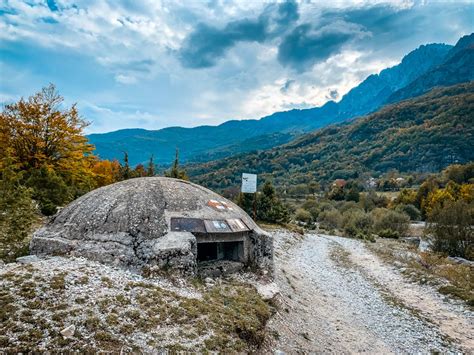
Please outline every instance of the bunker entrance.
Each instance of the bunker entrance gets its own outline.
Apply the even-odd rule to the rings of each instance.
[[[237,261],[243,261],[244,257],[244,245],[243,241],[234,241],[230,242],[203,242],[197,244],[197,262],[216,261],[222,260]]]

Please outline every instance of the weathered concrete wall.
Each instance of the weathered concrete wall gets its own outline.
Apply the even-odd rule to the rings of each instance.
[[[271,235],[267,233],[260,229],[258,229],[249,235],[250,244],[249,242],[249,260],[252,266],[260,269],[264,269],[268,270],[271,275],[273,275],[274,267],[273,256],[274,252],[273,245],[273,239]]]
[[[170,218],[200,218],[205,223],[210,221],[241,221],[242,226],[252,231],[239,232],[231,222],[227,233],[207,233],[205,237],[214,242],[244,241],[244,256],[243,261],[261,268],[272,267],[273,250],[270,236],[263,232],[246,213],[233,203],[207,189],[185,181],[160,177],[150,177],[127,180],[95,190],[79,198],[61,210],[49,223],[34,234],[30,247],[31,253],[41,255],[65,255],[82,256],[97,261],[138,270],[145,267],[173,269],[183,274],[195,274],[197,266],[197,240],[191,232],[170,231]]]

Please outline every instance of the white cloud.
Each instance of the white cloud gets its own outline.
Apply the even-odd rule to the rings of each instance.
[[[302,74],[281,66],[277,58],[280,37],[263,43],[238,43],[212,68],[198,70],[184,69],[176,58],[176,53],[189,33],[201,22],[221,29],[230,21],[258,17],[270,1],[216,1],[212,2],[180,0],[138,0],[130,1],[108,0],[85,0],[78,3],[72,0],[56,0],[59,11],[51,12],[44,1],[28,1],[12,0],[0,2],[0,9],[4,11],[0,18],[0,48],[17,42],[30,47],[38,46],[50,55],[15,64],[13,58],[6,64],[2,63],[2,70],[13,74],[8,84],[0,83],[2,97],[28,96],[32,86],[62,81],[64,86],[58,88],[70,94],[69,100],[90,103],[82,105],[89,119],[94,121],[90,129],[100,131],[136,126],[156,129],[171,125],[195,126],[201,124],[217,124],[229,119],[258,118],[276,111],[320,105],[327,101],[331,91],[337,91],[340,97],[368,76],[400,61],[402,55],[427,41],[452,41],[467,30],[463,21],[438,21],[420,28],[424,30],[422,40],[415,34],[378,48],[364,48],[364,39],[358,47],[348,46]],[[299,2],[300,18],[299,23],[310,22],[318,31],[323,11],[329,7],[339,9],[371,6],[381,1]],[[78,81],[60,77],[69,74],[55,70],[58,63],[53,60],[58,54],[79,61],[77,72],[85,71],[79,59],[89,58],[87,65],[95,67]],[[349,32],[359,30],[359,37],[378,35],[344,23],[337,23]],[[392,7],[409,9],[413,6],[413,2],[401,0],[389,3]],[[97,85],[97,80],[105,80],[109,86]],[[93,76],[98,72],[104,77],[98,79]],[[443,31],[430,31],[437,26]],[[280,90],[289,81],[288,89]],[[444,37],[437,36],[440,32],[445,33]]]

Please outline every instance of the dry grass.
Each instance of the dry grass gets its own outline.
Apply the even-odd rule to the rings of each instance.
[[[440,293],[453,296],[463,300],[471,307],[474,307],[474,268],[470,266],[454,263],[444,256],[431,252],[421,252],[411,245],[397,241],[379,239],[375,244],[368,245],[375,253],[385,261],[389,263],[395,264],[402,270],[404,275],[417,282],[430,284],[438,288]]]

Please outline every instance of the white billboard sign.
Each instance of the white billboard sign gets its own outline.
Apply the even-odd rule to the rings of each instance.
[[[243,173],[242,176],[242,185],[241,192],[246,193],[255,193],[257,190],[257,175],[255,174],[251,174]]]

